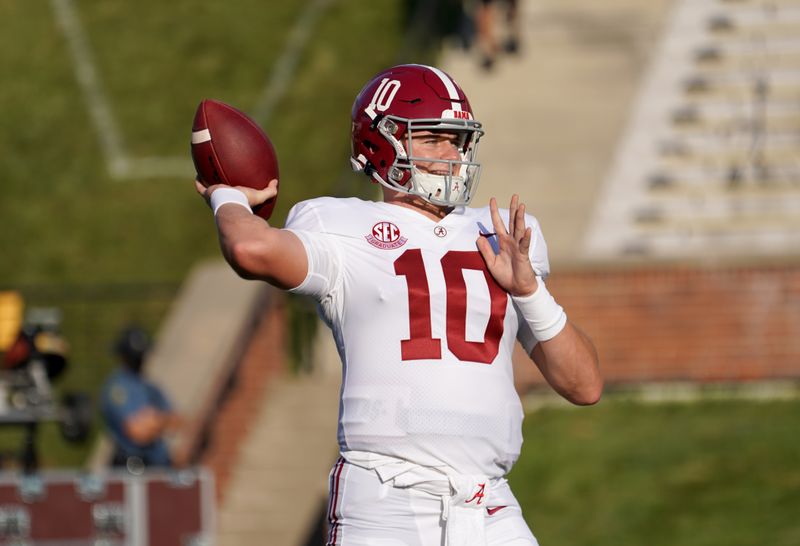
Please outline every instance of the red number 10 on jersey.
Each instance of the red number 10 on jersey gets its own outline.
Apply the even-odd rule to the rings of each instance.
[[[487,269],[484,261],[477,251],[449,251],[440,260],[446,286],[446,325],[447,347],[460,360],[490,364],[498,354],[500,340],[503,334],[508,295],[496,282]],[[441,359],[441,340],[432,337],[430,292],[421,249],[407,249],[394,263],[395,274],[406,277],[409,304],[410,338],[401,341],[401,360]],[[467,287],[463,275],[465,269],[483,271],[489,290],[491,305],[490,316],[482,342],[468,341],[466,337],[467,297]]]

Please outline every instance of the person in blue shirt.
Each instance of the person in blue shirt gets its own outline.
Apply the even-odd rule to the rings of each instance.
[[[106,381],[101,392],[101,413],[115,445],[113,466],[126,466],[130,469],[142,467],[163,467],[172,465],[172,459],[163,434],[180,425],[180,418],[173,410],[169,400],[160,388],[142,376],[142,367],[150,346],[150,341],[146,331],[132,325],[121,332],[114,346],[114,350],[119,359],[119,366]]]

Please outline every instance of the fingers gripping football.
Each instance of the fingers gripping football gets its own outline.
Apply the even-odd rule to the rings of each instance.
[[[245,186],[232,186],[236,189],[244,193],[251,208],[255,208],[272,199],[278,194],[278,179],[273,179],[268,183],[266,187],[262,189],[258,189]],[[217,184],[209,186],[205,186],[200,180],[195,179],[195,190],[209,203],[212,194],[216,189],[224,187],[231,187],[224,184]]]
[[[495,233],[497,237],[497,254],[487,239],[482,236],[478,238],[477,245],[490,273],[498,284],[513,296],[525,296],[533,293],[538,286],[535,273],[530,262],[528,254],[532,236],[532,229],[525,224],[525,205],[519,203],[518,195],[513,195],[509,208],[508,229],[500,216],[496,201],[493,197],[490,201],[490,212]]]

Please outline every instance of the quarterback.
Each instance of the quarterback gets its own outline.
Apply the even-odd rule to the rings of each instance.
[[[276,195],[277,180],[262,190],[218,185],[196,187],[213,208],[223,254],[237,274],[315,298],[321,317],[331,329],[343,366],[338,432],[340,455],[330,474],[329,527],[328,544],[350,546],[517,546],[537,544],[505,479],[521,451],[523,410],[514,388],[511,354],[518,340],[555,391],[576,405],[597,403],[603,388],[593,343],[569,319],[543,283],[549,270],[546,245],[538,223],[514,195],[508,209],[499,209],[495,198],[484,208],[469,208],[481,172],[476,151],[483,132],[462,89],[443,70],[423,65],[399,65],[379,73],[362,88],[352,107],[352,165],[382,187],[383,201],[322,197],[295,204],[283,229],[270,226],[249,209]]]

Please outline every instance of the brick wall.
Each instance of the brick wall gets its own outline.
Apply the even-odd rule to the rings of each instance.
[[[548,281],[548,287],[573,321],[591,336],[597,346],[607,384],[659,380],[736,381],[773,378],[800,377],[800,265],[746,268],[670,268],[583,272],[556,272]],[[521,391],[544,382],[541,376],[520,351],[514,355],[518,385]]]

